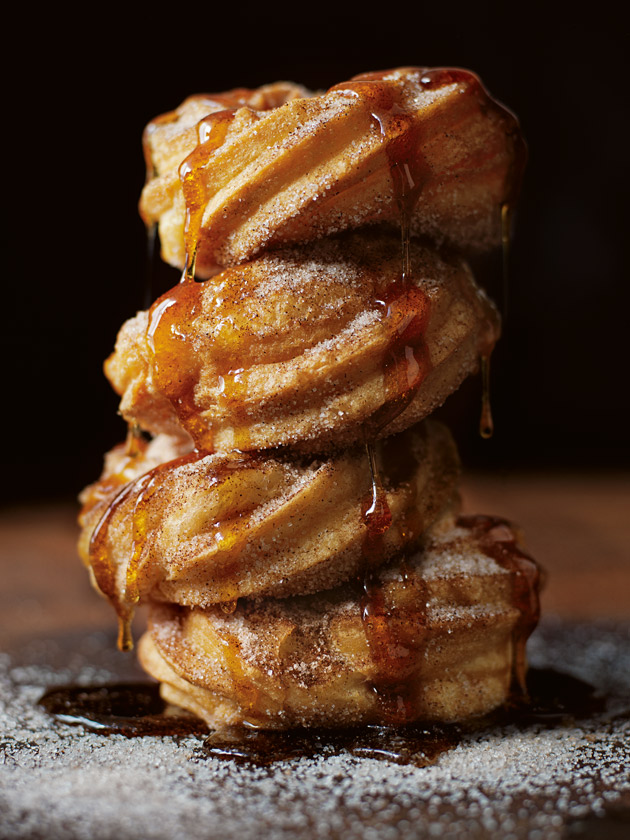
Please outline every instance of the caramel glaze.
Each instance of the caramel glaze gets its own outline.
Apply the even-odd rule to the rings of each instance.
[[[411,647],[394,609],[389,606],[377,571],[369,570],[363,575],[360,605],[362,622],[375,672],[371,680],[371,687],[376,697],[380,713],[384,720],[393,725],[405,724],[417,718],[414,701],[409,679],[417,665],[419,654],[416,646]],[[422,625],[425,612],[421,607],[427,601],[422,592],[418,591],[414,595],[414,602],[420,607],[414,617],[414,626]],[[403,563],[400,569],[405,587],[412,585],[417,589],[421,586],[417,580],[411,583]]]
[[[180,330],[180,325],[189,325],[202,311],[202,298],[205,284],[184,278],[180,283],[156,301],[150,311],[147,333],[148,346],[151,352],[151,375],[158,390],[169,400],[181,424],[191,436],[197,449],[206,453],[214,452],[213,430],[199,415],[199,410],[195,400],[195,388],[199,378],[202,361],[192,338],[186,328]],[[238,363],[236,355],[225,359],[217,374],[220,387],[221,399],[230,404],[230,411],[242,420],[234,431],[234,448],[240,451],[247,451],[252,448],[247,428],[243,397],[247,390],[247,371],[233,366]],[[224,271],[222,275],[227,286],[238,282],[239,270],[231,268]],[[238,304],[225,302],[223,318],[228,322],[237,316],[236,308]]]
[[[377,699],[381,716],[393,725],[404,724],[416,717],[407,679],[417,661],[417,651],[410,648],[399,632],[395,612],[389,609],[374,558],[382,556],[381,541],[391,523],[391,513],[387,504],[386,494],[372,445],[367,445],[372,477],[372,492],[367,494],[363,501],[362,510],[366,531],[362,546],[363,570],[357,581],[361,619],[374,670],[371,680],[371,688]],[[399,481],[405,481],[405,468],[409,469],[412,458],[391,440],[382,448],[388,476]],[[418,531],[412,515],[417,506],[412,502],[409,507],[410,515],[401,527],[410,537]],[[410,585],[404,558],[397,558],[405,586]],[[417,604],[424,604],[426,600],[418,593]],[[422,609],[418,613],[422,621]]]
[[[410,648],[404,626],[400,625],[395,611],[388,606],[385,589],[380,583],[379,572],[370,566],[370,558],[378,541],[389,525],[381,510],[379,519],[374,511],[368,526],[364,547],[364,572],[361,582],[361,616],[375,672],[370,683],[378,701],[382,717],[392,724],[405,724],[417,717],[408,678],[420,656],[416,646]],[[538,623],[540,612],[539,598],[540,574],[538,566],[519,546],[512,528],[506,520],[496,517],[479,515],[459,517],[456,525],[470,530],[482,551],[510,573],[513,584],[511,596],[512,607],[519,612],[512,635],[512,676],[510,690],[512,699],[527,698],[526,677],[526,641]],[[419,606],[413,622],[423,626],[426,598],[423,591],[413,593],[413,602]],[[401,569],[404,585],[419,587],[417,579],[412,583],[402,562]]]
[[[189,323],[201,308],[202,284],[187,281],[184,273],[183,281],[156,301],[150,311],[147,339],[152,355],[151,374],[157,388],[171,403],[181,424],[189,432],[198,451],[212,452],[214,448],[211,430],[199,419],[194,397],[194,391],[199,375],[200,360],[190,339],[178,325]]]
[[[391,345],[383,360],[386,393],[383,408],[366,424],[365,438],[368,443],[408,406],[428,372],[430,363],[422,340],[428,314],[427,298],[412,285],[409,255],[409,226],[412,213],[430,172],[422,153],[422,133],[390,88],[382,84],[390,71],[363,75],[330,89],[346,92],[358,98],[386,146],[395,200],[399,209],[401,224],[402,264],[400,280],[381,292],[374,305],[383,310],[383,318],[393,324]],[[176,288],[153,305],[148,335],[153,351],[157,386],[172,403],[183,425],[192,435],[198,448],[212,452],[212,434],[201,427],[196,415],[194,392],[198,371],[194,358],[194,348],[185,346],[186,340],[176,326],[193,315],[197,304],[198,292]],[[203,215],[208,199],[205,170],[212,153],[223,144],[238,105],[248,91],[225,94],[226,109],[210,114],[198,124],[198,146],[181,164],[180,175],[186,206],[185,244],[186,260],[182,284],[191,284],[194,279],[196,253]],[[469,71],[445,68],[429,69],[419,69],[421,83],[427,90],[466,81],[466,95],[476,96],[485,111],[492,110],[502,122],[513,149],[512,168],[500,209],[505,231],[509,229],[510,212],[519,191],[526,150],[514,115],[490,98],[477,77]],[[489,376],[485,376],[481,427],[483,436],[490,436],[492,427],[488,388]],[[235,395],[239,393],[242,371],[231,372]],[[491,347],[482,342],[480,353],[487,370]],[[248,449],[248,441],[235,442],[237,448]]]
[[[194,281],[197,248],[204,210],[208,201],[208,190],[205,177],[205,167],[212,152],[223,144],[236,109],[225,109],[211,114],[201,120],[197,127],[198,137],[198,144],[195,150],[182,162],[179,171],[186,207],[186,216],[184,234],[186,257],[182,280]]]

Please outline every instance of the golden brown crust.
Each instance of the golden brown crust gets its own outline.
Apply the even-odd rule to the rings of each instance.
[[[487,249],[500,242],[500,206],[513,200],[524,150],[515,118],[490,98],[474,73],[452,69],[402,68],[388,72],[361,76],[317,96],[292,98],[278,108],[262,112],[247,106],[209,122],[205,146],[202,142],[186,159],[190,192],[184,194],[176,173],[185,156],[168,136],[152,135],[148,161],[161,173],[147,182],[140,205],[146,220],[158,220],[164,260],[182,268],[185,260],[184,225],[187,204],[198,216],[197,274],[205,278],[222,266],[244,262],[260,251],[288,243],[313,240],[340,231],[376,223],[401,224],[392,166],[407,164],[411,154],[413,173],[423,184],[411,221],[411,231],[471,252]],[[395,160],[401,145],[409,147],[404,159]]]
[[[120,409],[126,419],[154,433],[181,434],[184,425],[203,449],[247,451],[285,445],[301,451],[319,452],[362,442],[366,429],[374,438],[400,431],[427,416],[477,367],[480,352],[488,352],[498,335],[498,318],[492,305],[478,288],[465,262],[445,257],[413,240],[410,245],[412,277],[407,288],[400,281],[400,240],[394,235],[361,232],[265,255],[237,269],[230,269],[202,283],[181,284],[156,302],[150,313],[141,313],[122,327],[114,353],[106,363],[107,376],[122,399]],[[409,396],[411,403],[398,416],[392,407]],[[410,375],[417,378],[410,390]]]
[[[407,706],[406,719],[457,720],[485,713],[506,700],[514,670],[519,627],[537,608],[537,573],[531,560],[532,576],[527,584],[532,606],[514,603],[519,569],[505,567],[486,552],[487,544],[472,524],[446,519],[427,537],[422,551],[385,568],[367,603],[359,588],[347,585],[329,592],[277,601],[241,602],[229,616],[219,608],[204,610],[153,605],[150,620],[150,635],[144,636],[139,649],[142,665],[161,682],[164,697],[194,711],[213,727],[246,723],[267,728],[302,726],[337,726],[390,721],[388,700],[402,698]],[[505,522],[490,527],[488,539],[517,547],[516,535]],[[391,682],[392,667],[404,687]],[[378,631],[368,624],[381,621]],[[385,649],[390,661],[381,660]]]
[[[321,461],[297,460],[269,454],[189,455],[144,472],[142,455],[136,460],[135,475],[128,475],[127,483],[114,481],[108,472],[85,493],[80,549],[85,562],[92,567],[98,584],[122,615],[135,597],[204,606],[254,595],[284,595],[330,588],[358,572],[367,532],[362,513],[372,488],[368,458],[361,448]],[[377,452],[393,523],[371,555],[377,565],[405,546],[417,544],[423,531],[447,508],[455,504],[458,463],[455,447],[446,428],[430,422],[385,443]]]

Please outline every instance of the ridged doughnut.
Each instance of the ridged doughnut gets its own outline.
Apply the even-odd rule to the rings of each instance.
[[[197,244],[197,276],[206,277],[218,268],[246,261],[259,251],[376,223],[400,225],[399,193],[411,182],[410,192],[419,193],[411,218],[411,231],[467,251],[482,251],[500,242],[502,204],[512,204],[519,185],[524,149],[515,117],[490,97],[471,71],[444,68],[410,68],[360,75],[319,95],[298,96],[271,110],[242,107],[215,113],[200,124],[200,144],[193,150],[192,142],[181,144],[181,135],[152,132],[147,151],[150,176],[140,201],[145,221],[158,221],[164,260],[183,268],[186,250],[184,227],[187,210],[189,251]]]
[[[205,610],[153,605],[148,633],[141,641],[138,652],[144,668],[162,683],[162,696],[205,719],[211,728],[238,725],[278,728],[408,722],[419,719],[453,721],[485,714],[506,700],[513,682],[524,674],[524,643],[538,621],[538,567],[521,551],[515,530],[505,521],[484,517],[463,518],[455,522],[447,517],[426,536],[422,550],[378,571],[365,588],[347,584],[332,591],[275,601],[241,602],[231,615],[218,608]]]
[[[300,451],[320,452],[395,433],[419,421],[444,401],[477,366],[480,355],[489,355],[500,330],[496,310],[475,284],[468,266],[459,258],[443,256],[414,240],[410,244],[411,277],[401,282],[401,242],[395,234],[360,232],[264,255],[243,266],[227,270],[202,283],[183,282],[124,325],[105,370],[121,399],[120,411],[128,421],[154,433],[191,434],[198,447],[206,451],[255,450],[284,445]]]
[[[126,456],[122,450],[110,457],[108,467],[99,482],[84,491],[80,552],[101,592],[109,598],[124,621],[138,600],[149,598],[187,605],[206,606],[250,596],[278,596],[328,589],[356,574],[363,565],[367,539],[371,564],[378,565],[404,547],[417,544],[424,530],[457,500],[458,457],[448,430],[436,422],[430,421],[376,446],[377,466],[392,523],[378,540],[370,540],[370,523],[366,516],[372,502],[373,486],[369,460],[363,448],[349,450],[325,460],[297,459],[271,453],[208,455],[193,452],[152,467],[153,451],[136,456],[133,468],[119,469]]]

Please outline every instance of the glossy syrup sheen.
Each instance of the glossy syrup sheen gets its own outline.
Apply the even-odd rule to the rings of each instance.
[[[555,671],[531,669],[528,675],[528,704],[516,699],[488,716],[456,724],[438,724],[423,722],[393,727],[377,726],[332,730],[323,729],[276,731],[235,728],[209,733],[206,724],[191,715],[177,712],[163,701],[156,683],[126,683],[95,686],[66,686],[49,689],[39,700],[40,706],[61,723],[80,726],[103,735],[116,734],[131,738],[149,735],[180,737],[193,736],[202,739],[194,754],[197,760],[211,758],[262,766],[306,756],[324,756],[346,752],[357,757],[373,758],[404,765],[425,766],[435,762],[440,755],[456,746],[465,738],[503,725],[555,727],[605,712],[607,699],[597,696],[592,686],[578,679]]]
[[[422,660],[422,652],[415,634],[413,642],[409,639],[408,626],[420,628],[426,624],[426,595],[422,581],[415,575],[408,574],[403,557],[399,559],[403,587],[413,586],[413,621],[409,616],[407,607],[400,613],[388,602],[385,588],[380,584],[379,571],[371,559],[382,555],[381,541],[388,525],[382,509],[373,505],[372,519],[367,521],[366,534],[363,545],[364,563],[363,573],[358,582],[361,617],[374,669],[371,684],[382,718],[392,724],[406,724],[418,718],[413,682],[410,678]],[[525,653],[527,640],[537,625],[540,613],[539,595],[540,583],[540,568],[520,547],[513,529],[505,519],[478,515],[458,518],[457,525],[468,530],[481,551],[510,573],[511,588],[510,601],[518,616],[512,632],[512,657],[511,696],[525,698],[527,694],[526,682],[527,666]]]

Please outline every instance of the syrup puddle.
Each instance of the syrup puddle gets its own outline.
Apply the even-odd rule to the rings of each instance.
[[[38,702],[58,722],[80,726],[102,735],[118,734],[129,738],[145,736],[206,737],[195,751],[195,760],[214,758],[258,766],[266,766],[286,760],[347,753],[356,757],[377,759],[399,764],[423,767],[435,763],[440,755],[455,747],[467,736],[480,734],[494,727],[514,725],[524,728],[533,725],[549,728],[562,726],[604,712],[607,698],[597,695],[594,687],[576,678],[548,669],[530,669],[528,676],[529,702],[515,701],[487,716],[460,724],[439,724],[415,723],[397,727],[369,726],[336,730],[317,729],[281,731],[234,728],[208,734],[207,726],[200,720],[166,704],[159,695],[159,685],[151,683],[120,683],[93,687],[71,686],[49,689]]]

